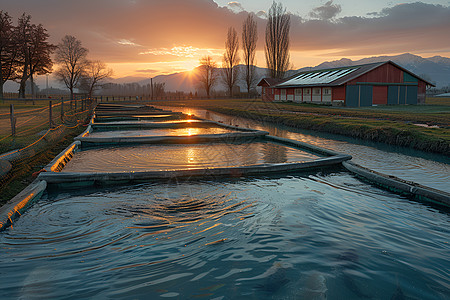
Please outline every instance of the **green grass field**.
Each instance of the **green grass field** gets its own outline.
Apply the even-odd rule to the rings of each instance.
[[[450,97],[427,97],[426,100],[426,104],[431,105],[437,105],[446,106],[450,106]]]

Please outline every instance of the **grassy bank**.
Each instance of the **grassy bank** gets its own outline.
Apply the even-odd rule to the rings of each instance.
[[[46,146],[41,148],[32,156],[19,161],[13,162],[11,171],[4,178],[0,179],[0,207],[12,198],[34,180],[33,173],[37,172],[50,162],[52,159],[73,142],[73,138],[85,130],[85,127],[81,126],[68,131],[66,135],[56,141],[49,141]]]
[[[7,152],[20,149],[21,157],[11,162],[12,169],[4,176],[0,178],[0,205],[2,205],[13,197],[25,187],[34,179],[32,174],[38,171],[52,160],[55,156],[72,142],[74,137],[86,129],[86,127],[82,125],[89,121],[89,117],[90,113],[87,108],[83,107],[78,99],[77,108],[70,109],[69,100],[63,104],[59,101],[52,101],[52,113],[50,114],[49,100],[36,100],[34,104],[28,100],[8,100],[4,103],[0,103],[0,156]],[[10,111],[10,104],[14,105],[15,116],[16,120],[16,134],[12,137]],[[50,127],[50,120],[52,120],[52,127]]]
[[[287,103],[270,103],[259,100],[230,99],[222,100],[191,100],[187,102],[170,101],[156,102],[154,104],[174,106],[185,106],[201,108],[226,114],[258,120],[262,120],[293,127],[332,133],[389,144],[414,148],[419,150],[438,153],[450,156],[450,106],[444,102],[431,105],[403,106],[381,106],[365,108],[342,108],[309,104]]]

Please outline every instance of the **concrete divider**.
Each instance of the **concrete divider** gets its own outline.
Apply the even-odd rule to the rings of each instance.
[[[88,125],[87,129],[82,133],[76,137],[75,136],[75,140],[77,138],[88,136],[87,135],[92,132],[92,130],[93,130],[91,125]]]
[[[260,131],[260,130],[248,128],[231,125],[225,124],[220,122],[207,120],[201,119],[197,119],[203,121],[204,121],[215,124],[215,125],[226,128],[231,129],[238,131],[244,131],[253,132]]]
[[[108,130],[115,129],[121,130],[138,129],[166,128],[174,128],[197,127],[211,127],[211,125],[216,125],[216,123],[211,121],[195,120],[190,121],[192,122],[185,122],[185,121],[165,123],[160,122],[138,121],[111,122],[99,123],[93,123],[91,124],[94,130],[99,129],[103,130],[108,129]]]
[[[218,134],[210,134],[186,136],[150,136],[128,137],[84,137],[76,138],[76,140],[82,143],[82,147],[86,146],[105,145],[136,144],[191,144],[196,143],[219,142],[224,142],[244,140],[261,137],[261,136],[268,135],[268,132],[262,131],[256,131],[254,132],[242,132]]]
[[[431,202],[446,206],[450,206],[450,193],[445,192],[421,185],[420,184],[404,180],[391,175],[383,174],[363,167],[352,162],[343,162],[343,166],[348,170],[358,176],[363,178],[376,185],[394,192],[411,196],[418,200]]]
[[[126,116],[139,114],[140,115],[145,115],[149,116],[154,115],[167,114],[178,115],[182,115],[182,113],[181,112],[161,111],[151,111],[131,110],[124,110],[120,111],[116,110],[101,110],[97,109],[96,111],[96,115],[99,116]]]
[[[104,123],[108,122],[127,121],[137,121],[141,120],[156,121],[180,120],[184,120],[183,116],[164,115],[164,114],[160,115],[144,116],[137,114],[136,115],[124,116],[96,116],[95,121],[96,122]]]
[[[264,138],[270,140],[290,145],[297,147],[301,149],[307,150],[314,153],[326,156],[331,156],[346,155],[349,159],[353,158],[349,155],[343,154],[335,151],[320,147],[312,145],[299,141],[283,138],[275,136],[268,135]]]
[[[99,185],[122,184],[136,182],[145,182],[151,180],[157,180],[173,178],[191,178],[230,177],[228,178],[256,175],[260,175],[278,173],[295,172],[337,165],[350,158],[346,155],[337,155],[337,156],[322,158],[313,161],[305,162],[284,163],[276,164],[264,164],[234,167],[214,168],[205,168],[178,170],[148,171],[136,172],[99,172],[95,173],[49,172],[40,173],[39,178],[46,181],[51,184],[75,187],[94,185]]]
[[[0,208],[0,231],[5,229],[10,226],[13,226],[14,219],[21,215],[32,203],[40,198],[42,194],[46,190],[47,185],[46,181],[39,179],[37,179],[34,181],[18,194],[7,203]]]
[[[46,166],[42,169],[46,172],[60,172],[73,156],[75,151],[81,146],[81,142],[79,141],[75,141],[59,154]]]

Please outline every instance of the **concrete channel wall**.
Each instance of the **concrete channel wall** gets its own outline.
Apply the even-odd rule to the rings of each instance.
[[[13,221],[21,215],[29,207],[36,201],[40,198],[42,194],[45,190],[47,186],[46,180],[37,179],[29,185],[6,204],[0,208],[0,232],[10,226],[13,226]]]
[[[268,134],[268,132],[262,131],[255,132],[243,132],[235,133],[213,134],[186,136],[159,136],[137,137],[86,137],[76,138],[83,146],[100,145],[109,144],[109,145],[132,144],[187,144],[211,142],[222,142],[243,140],[247,140],[253,138],[257,138]]]
[[[342,164],[346,169],[360,177],[380,187],[394,192],[411,196],[417,200],[422,201],[430,202],[449,207],[450,205],[450,194],[444,191],[437,190],[432,188],[420,185],[420,184],[403,180],[394,176],[383,174],[363,167],[352,162],[343,162]]]

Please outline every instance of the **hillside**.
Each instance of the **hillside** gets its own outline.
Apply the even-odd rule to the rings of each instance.
[[[340,60],[324,62],[314,67],[308,67],[290,71],[289,75],[302,71],[338,67],[352,65],[358,65],[391,60],[418,75],[436,84],[438,88],[450,85],[450,58],[436,56],[429,58],[425,58],[407,53],[396,56],[386,56],[370,57],[355,61],[345,58]],[[154,78],[154,82],[164,82],[167,91],[174,91],[195,92],[198,80],[195,75],[193,76],[188,72],[184,72],[167,75],[161,75]],[[263,68],[257,67],[258,81],[262,78],[267,76],[267,69]],[[240,78],[238,85],[242,91],[246,91],[245,82]],[[222,90],[226,90],[225,86],[219,82],[215,89]],[[147,84],[151,81],[148,79],[137,82],[140,84]],[[239,65],[238,68],[243,68],[243,65]]]

